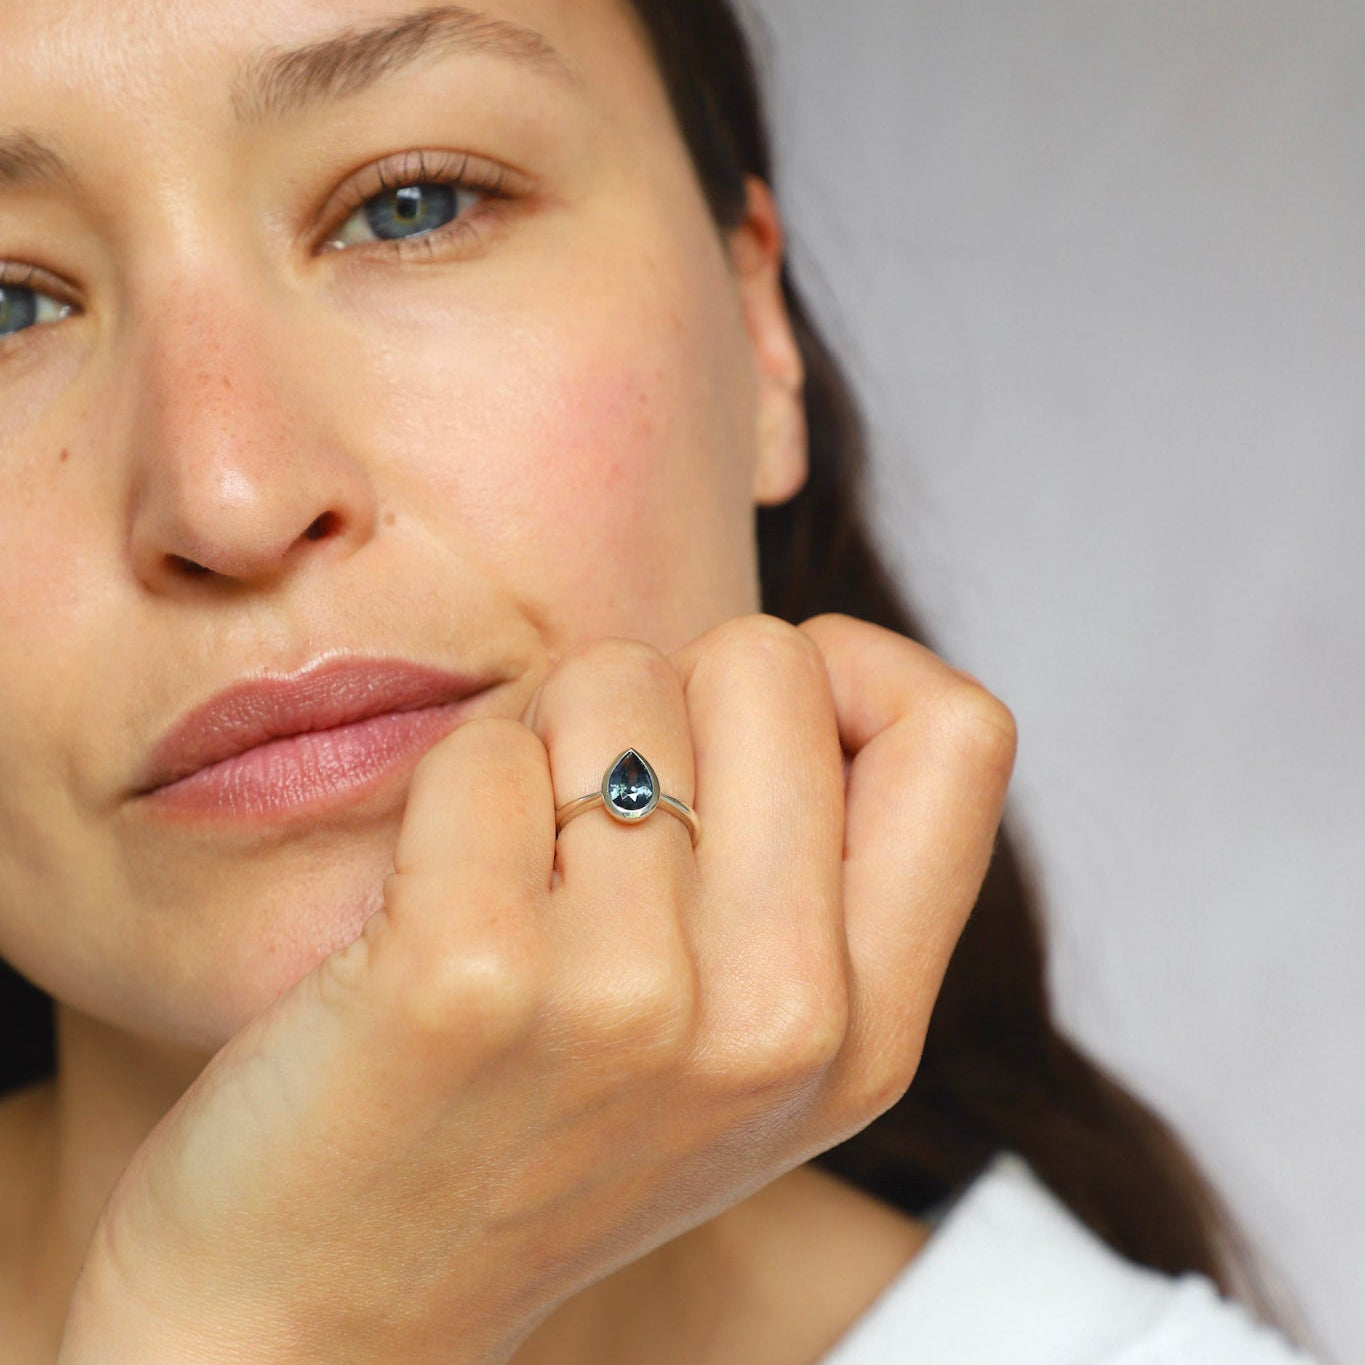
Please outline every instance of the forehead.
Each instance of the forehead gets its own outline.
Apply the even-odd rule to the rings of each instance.
[[[649,60],[628,0],[477,0],[467,5],[378,0],[164,0],[4,0],[0,7],[0,44],[5,52],[6,78],[0,86],[0,130],[23,122],[21,111],[34,111],[47,95],[60,102],[96,95],[111,103],[227,101],[237,113],[257,108],[263,84],[273,75],[277,92],[289,84],[289,57],[295,57],[292,72],[315,75],[331,61],[334,83],[341,91],[360,68],[393,60],[469,58],[516,64],[525,72],[593,88],[615,73]]]
[[[10,194],[28,189],[81,192],[119,188],[153,164],[167,184],[192,166],[205,176],[262,124],[267,132],[297,113],[326,115],[348,112],[348,138],[367,116],[364,98],[378,86],[387,125],[402,109],[416,136],[434,97],[459,123],[444,126],[478,137],[492,119],[543,142],[556,129],[576,139],[610,137],[622,153],[646,166],[678,132],[643,27],[630,0],[481,0],[465,5],[400,0],[32,0],[0,0],[0,45],[7,73],[0,85],[0,215]]]

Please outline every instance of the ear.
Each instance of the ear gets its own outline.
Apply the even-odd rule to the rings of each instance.
[[[792,329],[781,284],[786,235],[770,188],[758,177],[748,177],[748,206],[745,221],[729,233],[729,250],[744,321],[753,352],[757,385],[757,424],[753,495],[757,505],[779,506],[800,491],[808,475],[808,439],[804,403],[804,363]]]

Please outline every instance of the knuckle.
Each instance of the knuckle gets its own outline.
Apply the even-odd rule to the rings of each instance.
[[[526,911],[519,898],[507,891],[491,891],[464,908],[459,927],[446,936],[413,932],[412,925],[448,918],[450,907],[425,905],[419,913],[410,906],[393,914],[399,927],[387,929],[383,953],[376,956],[376,974],[382,974],[386,991],[408,1034],[435,1040],[440,1046],[472,1056],[505,1048],[523,1036],[537,1016],[542,995],[540,966],[523,927]],[[409,900],[417,894],[410,880],[398,898]]]
[[[422,1036],[436,1038],[445,1046],[459,1047],[473,1053],[502,1050],[525,1035],[536,1015],[539,994],[532,973],[516,957],[497,947],[487,946],[480,950],[466,951],[429,964],[414,974],[402,995],[404,1015],[412,1030]]]
[[[849,1016],[847,992],[842,981],[798,979],[786,982],[782,991],[729,1029],[730,1046],[722,1050],[724,1082],[752,1094],[805,1089],[825,1075],[845,1043]]]
[[[608,969],[575,982],[557,1010],[558,1032],[611,1053],[613,1071],[652,1071],[675,1060],[685,1051],[692,1034],[695,1015],[695,984],[691,972],[653,960],[614,960]]]
[[[788,989],[777,1009],[773,1011],[773,1022],[767,1042],[771,1065],[781,1068],[794,1080],[823,1072],[838,1054],[847,1032],[848,1012],[846,993],[826,982]]]
[[[861,618],[840,612],[828,611],[802,620],[797,628],[819,651],[823,659],[845,655],[867,647],[869,643],[885,645],[884,636],[894,639],[900,648],[914,643],[898,633]]]
[[[764,613],[756,613],[727,620],[714,629],[708,651],[714,667],[782,671],[797,670],[826,675],[823,655],[813,638],[803,631],[778,617]]]
[[[909,1089],[918,1070],[922,1054],[922,1041],[916,1044],[885,1045],[864,1050],[857,1063],[849,1067],[846,1083],[841,1087],[841,1107],[850,1123],[860,1128],[884,1114],[903,1098]]]
[[[839,629],[851,622],[856,623],[856,619],[845,613],[830,611],[825,611],[808,618],[802,622],[802,628],[809,626],[813,627],[817,630],[832,629]]]
[[[955,746],[966,748],[991,770],[1007,778],[1013,770],[1018,747],[1018,730],[1014,714],[1002,701],[975,681],[964,679],[950,690],[946,703],[947,725]]]
[[[672,663],[663,652],[648,642],[627,638],[607,637],[580,642],[562,656],[546,685],[547,689],[554,687],[556,682],[583,673],[589,673],[595,678],[604,672],[630,679],[634,687],[642,682],[664,688],[676,688],[680,685],[677,673]]]

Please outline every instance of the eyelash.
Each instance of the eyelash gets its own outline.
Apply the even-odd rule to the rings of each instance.
[[[430,257],[446,246],[477,245],[495,221],[504,218],[507,204],[518,196],[517,176],[506,168],[465,153],[408,151],[372,165],[342,190],[323,249],[367,254],[376,249],[402,258],[414,255]],[[416,236],[339,245],[330,240],[355,213],[373,199],[394,190],[424,185],[441,185],[483,196],[483,207],[457,216],[450,222]]]
[[[417,256],[430,258],[446,248],[476,247],[498,220],[504,218],[507,204],[519,196],[518,174],[496,164],[464,153],[403,152],[369,167],[337,194],[331,215],[332,225],[324,236],[324,250],[369,255],[377,251],[402,259]],[[443,185],[482,196],[484,204],[418,236],[345,244],[331,240],[358,210],[380,195],[403,188],[423,185]],[[66,316],[80,310],[63,290],[35,286],[35,277],[44,284],[53,277],[36,266],[0,261],[0,288],[33,288],[67,310]],[[0,350],[18,336],[0,338]]]

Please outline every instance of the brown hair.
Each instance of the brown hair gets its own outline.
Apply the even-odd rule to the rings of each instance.
[[[1165,1273],[1200,1272],[1293,1340],[1307,1339],[1299,1307],[1262,1265],[1238,1222],[1170,1125],[1065,1036],[1054,1020],[1046,975],[1044,928],[1034,874],[1014,833],[1002,826],[987,878],[946,974],[917,1074],[904,1098],[860,1134],[816,1159],[817,1164],[909,1213],[921,1214],[968,1183],[998,1150],[1017,1151],[1074,1213],[1118,1253]],[[862,422],[844,376],[816,327],[788,264],[782,276],[786,302],[805,359],[810,479],[791,502],[756,510],[763,610],[795,623],[822,612],[838,611],[879,624],[933,647],[874,545],[862,503],[866,447]],[[728,0],[629,0],[648,38],[716,224],[722,232],[742,222],[749,174],[774,185],[773,156],[750,40]]]
[[[917,1075],[904,1098],[860,1134],[816,1159],[818,1164],[897,1207],[919,1215],[958,1190],[999,1150],[1016,1150],[1070,1209],[1117,1252],[1165,1273],[1197,1272],[1302,1343],[1301,1313],[1281,1285],[1273,1293],[1244,1233],[1171,1127],[1063,1034],[1054,1021],[1046,979],[1043,923],[1032,871],[1012,831],[1002,827],[987,879],[947,971]],[[843,612],[893,629],[933,648],[874,546],[861,505],[866,442],[850,390],[786,266],[782,275],[787,305],[805,361],[810,457],[809,481],[790,503],[756,511],[764,610],[796,623],[824,611]],[[648,38],[718,229],[734,228],[744,217],[748,174],[774,184],[770,144],[750,42],[727,0],[629,0]],[[0,961],[0,1021],[8,1045],[0,1059],[0,1092],[54,1072],[53,1000]]]

